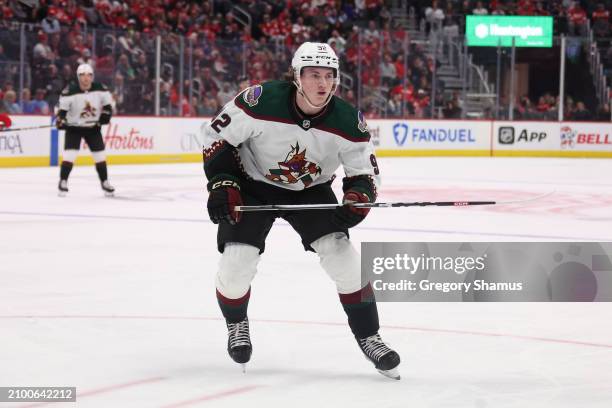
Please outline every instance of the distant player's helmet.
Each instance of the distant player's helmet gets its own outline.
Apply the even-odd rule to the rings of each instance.
[[[91,65],[84,63],[85,64],[80,64],[77,69],[77,79],[80,75],[85,74],[90,74],[93,76],[94,73],[92,68]]]
[[[324,43],[304,42],[296,51],[292,60],[292,67],[294,78],[294,82],[299,93],[305,98],[306,102],[314,108],[321,108],[327,105],[338,87],[340,80],[339,60],[335,52],[329,44]],[[303,91],[300,78],[301,72],[304,67],[311,67],[332,68],[334,71],[334,84],[330,93],[323,105],[317,106],[310,101]]]

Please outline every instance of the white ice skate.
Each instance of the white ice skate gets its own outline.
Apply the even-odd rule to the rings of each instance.
[[[67,180],[60,180],[58,186],[58,196],[61,197],[65,197],[67,194],[69,190],[68,189]]]
[[[113,186],[111,185],[110,184],[108,180],[104,180],[106,181],[101,182],[101,186],[103,190],[106,197],[114,197],[114,192],[115,190]]]
[[[361,339],[357,338],[357,343],[367,359],[372,362],[380,373],[385,376],[396,380],[400,380],[400,374],[397,368],[401,362],[398,353],[388,347],[382,340],[379,334],[377,334]]]

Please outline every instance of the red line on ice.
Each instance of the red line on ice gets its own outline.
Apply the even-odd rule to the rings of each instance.
[[[383,325],[380,327],[388,329],[441,333],[493,337],[499,337],[546,342],[552,343],[578,345],[603,348],[612,348],[612,344],[597,343],[567,339],[560,339],[543,337],[519,335],[503,333],[494,333],[464,330],[444,329],[417,327],[396,325]],[[4,315],[0,315],[0,319],[126,319],[149,320],[188,320],[211,321],[221,321],[221,317],[187,316],[174,316],[168,315],[164,316],[130,315]],[[249,320],[270,323],[308,325],[345,326],[347,323],[342,322],[305,321],[273,319],[251,319]]]
[[[182,401],[168,405],[163,406],[162,408],[174,408],[183,407],[206,401],[208,401],[230,396],[247,392],[260,387],[261,386],[255,385],[245,386],[215,393],[211,394],[208,394],[188,400]]]
[[[105,393],[113,392],[122,389],[140,385],[147,384],[161,381],[166,379],[163,377],[155,377],[123,383],[111,385],[83,392],[79,392],[77,388],[76,403],[78,404],[81,398]],[[52,401],[48,402],[44,402],[27,405],[23,406],[19,404],[19,408],[31,408],[45,406],[59,402],[57,401]]]

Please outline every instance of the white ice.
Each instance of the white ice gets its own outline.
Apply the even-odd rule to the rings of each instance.
[[[332,282],[320,268],[315,254],[303,252],[299,238],[285,222],[277,222],[270,235],[253,287],[249,312],[254,350],[246,375],[226,354],[226,330],[214,297],[214,276],[218,259],[215,241],[216,229],[205,213],[205,183],[200,164],[112,166],[108,169],[118,197],[104,198],[92,166],[74,168],[68,198],[56,197],[58,168],[0,169],[0,386],[77,386],[80,407],[480,407],[612,407],[612,303],[379,303],[383,337],[401,354],[401,382],[384,378],[363,358],[348,328]],[[380,192],[380,201],[479,200],[516,200],[554,191],[551,195],[528,204],[462,208],[413,208],[372,210],[367,220],[352,232],[353,242],[377,241],[612,241],[612,160],[485,158],[400,158],[380,160],[384,184]],[[0,407],[30,405],[0,403]]]

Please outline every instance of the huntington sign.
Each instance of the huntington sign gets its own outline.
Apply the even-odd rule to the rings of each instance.
[[[512,40],[514,37],[515,47],[552,47],[553,25],[553,18],[546,16],[482,16],[468,15],[466,18],[466,37],[468,46],[488,46],[495,47],[499,45],[506,47],[512,46]]]

